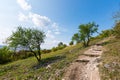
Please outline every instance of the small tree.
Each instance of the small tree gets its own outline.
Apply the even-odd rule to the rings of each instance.
[[[65,45],[62,43],[64,42],[60,42],[59,44],[58,42],[58,47]]]
[[[64,48],[68,46],[65,44],[62,43],[64,42],[61,42],[57,44],[59,45],[55,48],[57,48],[59,50]]]
[[[41,54],[40,50],[41,50],[40,46],[44,41],[45,36],[43,31],[37,30],[38,29],[33,29],[27,28],[29,29],[25,28],[19,27],[18,26],[17,31],[13,32],[11,36],[7,39],[7,43],[8,43],[10,47],[14,47],[16,50],[19,46],[19,48],[23,47],[22,48],[28,49],[33,53],[39,63],[41,59]]]
[[[58,50],[57,47],[53,47],[51,50],[54,52]]]
[[[77,33],[75,33],[72,38],[72,41],[75,41],[76,43],[80,43],[80,35]]]
[[[69,44],[69,45],[73,45],[74,44],[72,40]]]
[[[81,24],[79,27],[79,33],[78,33],[81,43],[82,41],[85,47],[89,45],[90,39],[93,34],[93,33],[97,32],[98,28],[98,24],[97,26],[94,22],[86,24]]]
[[[113,30],[114,30],[114,35],[115,33],[116,38],[120,38],[120,22],[116,23],[116,24]]]

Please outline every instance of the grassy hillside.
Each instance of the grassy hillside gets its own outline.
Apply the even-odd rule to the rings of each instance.
[[[40,64],[39,65],[34,57],[27,58],[29,59],[20,60],[3,65],[0,65],[0,80],[5,80],[3,79],[10,80],[41,80],[39,79],[46,80],[61,80],[62,77],[65,69],[69,66],[71,62],[72,62],[87,49],[90,48],[82,48],[82,45],[80,44],[78,44],[74,46],[69,46],[62,50],[59,50],[55,52],[53,52],[46,54],[42,54],[42,60]],[[100,70],[101,80],[120,80],[120,40],[118,39],[111,39],[103,43],[103,48],[104,46],[105,50],[102,56],[102,65],[98,66],[100,67]],[[92,44],[90,45],[97,43],[97,42],[103,40],[101,39],[96,39],[90,43]]]
[[[103,44],[105,48],[105,51],[102,56],[102,61],[103,63],[100,67],[101,76],[101,80],[120,80],[120,39],[114,39],[116,38],[112,39],[108,41]]]
[[[64,48],[66,49],[55,51],[57,52],[53,52],[46,54],[42,54],[42,60],[40,64],[37,64],[37,62],[35,58],[33,57],[27,59],[21,60],[20,60],[13,62],[3,65],[0,65],[0,79],[13,80],[40,80],[38,79],[46,80],[50,79],[55,80],[60,80],[62,75],[63,75],[63,70],[64,72],[65,67],[70,66],[68,65],[78,57],[78,55],[82,54],[85,49],[84,50],[81,46],[81,44],[79,44],[75,46],[71,46]]]

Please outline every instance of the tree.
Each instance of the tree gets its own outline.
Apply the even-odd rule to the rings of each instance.
[[[90,39],[93,34],[93,33],[97,32],[98,28],[98,24],[97,26],[94,22],[86,24],[81,24],[79,27],[79,33],[78,33],[81,43],[82,41],[85,47],[89,45]]]
[[[62,43],[64,42],[60,42],[59,44],[58,42],[58,47],[55,47],[59,50],[60,50],[66,47],[68,45],[64,44]]]
[[[120,11],[116,11],[114,15],[113,14],[113,19],[115,19],[115,22],[120,22]]]
[[[58,50],[57,47],[53,47],[51,50],[54,52]]]
[[[62,43],[64,42],[60,42],[59,44],[58,42],[58,47],[65,45]]]
[[[75,33],[72,38],[72,41],[75,41],[76,43],[80,43],[80,35],[77,33]]]
[[[74,43],[72,40],[69,44],[69,45],[73,45]]]
[[[39,63],[41,59],[41,51],[40,53],[41,47],[40,46],[44,41],[45,36],[44,32],[39,30],[35,29],[26,28],[18,27],[16,31],[12,33],[12,35],[7,39],[7,43],[8,43],[10,47],[14,47],[16,51],[17,48],[23,48],[28,49],[33,53]]]
[[[120,38],[120,22],[116,23],[116,24],[113,30],[116,37],[116,38]]]

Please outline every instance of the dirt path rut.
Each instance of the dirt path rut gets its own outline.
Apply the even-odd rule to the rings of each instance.
[[[99,65],[97,64],[100,64],[101,59],[101,55],[103,51],[102,46],[100,44],[96,44],[98,45],[91,46],[91,48],[86,51],[85,51],[83,55],[79,56],[77,60],[75,60],[75,63],[74,61],[66,71],[64,78],[61,80],[100,80],[99,70],[97,66]]]

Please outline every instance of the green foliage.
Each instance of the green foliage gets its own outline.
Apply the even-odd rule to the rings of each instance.
[[[4,48],[0,48],[0,64],[1,64],[11,61],[12,51],[10,51],[10,49],[6,46],[2,47]]]
[[[69,45],[73,45],[74,43],[72,40],[69,44]]]
[[[40,48],[41,50],[40,46],[44,41],[45,36],[43,31],[37,30],[38,29],[33,29],[27,28],[29,29],[25,28],[19,27],[18,26],[17,31],[13,32],[11,36],[7,39],[7,43],[8,43],[10,47],[14,47],[16,50],[18,47],[22,48],[20,47],[27,49],[29,49],[34,55],[39,62],[41,59],[41,57]]]
[[[21,50],[13,53],[15,54],[12,56],[13,60],[25,59],[29,57],[34,56],[30,51],[25,50]]]
[[[22,60],[15,61],[4,65],[0,65],[0,79],[2,80],[6,79],[7,80],[51,80],[49,79],[56,80],[61,80],[65,69],[70,65],[70,63],[74,61],[78,56],[84,52],[82,47],[81,44],[76,44],[78,45],[72,46],[67,47],[62,50],[57,50],[59,51],[48,53],[50,54],[42,54],[42,57],[40,65],[39,63],[38,65],[36,61],[35,63],[35,59],[36,58],[32,57]],[[71,49],[72,53],[70,51]],[[48,67],[49,66],[51,67]]]
[[[81,24],[79,27],[79,33],[81,42],[83,42],[84,46],[88,46],[90,41],[90,39],[93,34],[93,33],[97,32],[98,28],[98,24],[97,26],[94,22],[86,24]]]
[[[65,44],[62,45],[57,47],[58,49],[59,50],[63,49],[68,46]]]
[[[53,47],[52,50],[54,52],[58,50],[65,49],[63,48],[67,47],[67,45],[62,43],[61,41],[60,44],[59,42],[57,47]]]
[[[78,29],[79,29],[78,33],[74,34],[72,38],[72,40],[78,42],[76,43],[82,42],[85,47],[89,45],[90,40],[93,34],[93,33],[97,32],[98,28],[98,24],[97,26],[94,22],[86,24],[81,24]]]
[[[58,47],[65,45],[61,42],[59,44],[58,42]]]
[[[56,47],[53,47],[52,50],[54,52],[58,50]]]
[[[21,59],[25,59],[29,57],[33,56],[33,55],[30,51],[22,50],[15,52],[13,52],[13,51],[8,48],[10,47],[5,46],[2,48],[0,48],[0,64],[6,64],[4,63],[15,61]]]
[[[47,53],[49,53],[52,51],[50,49],[44,49],[40,51],[44,54]]]
[[[77,33],[75,33],[72,38],[72,41],[75,41],[76,43],[80,43],[80,35]]]
[[[120,38],[120,22],[116,23],[116,24],[114,28],[114,33],[116,37],[116,38]]]
[[[113,29],[110,29],[102,31],[100,35],[97,37],[101,38],[104,38],[112,36],[114,33]]]

